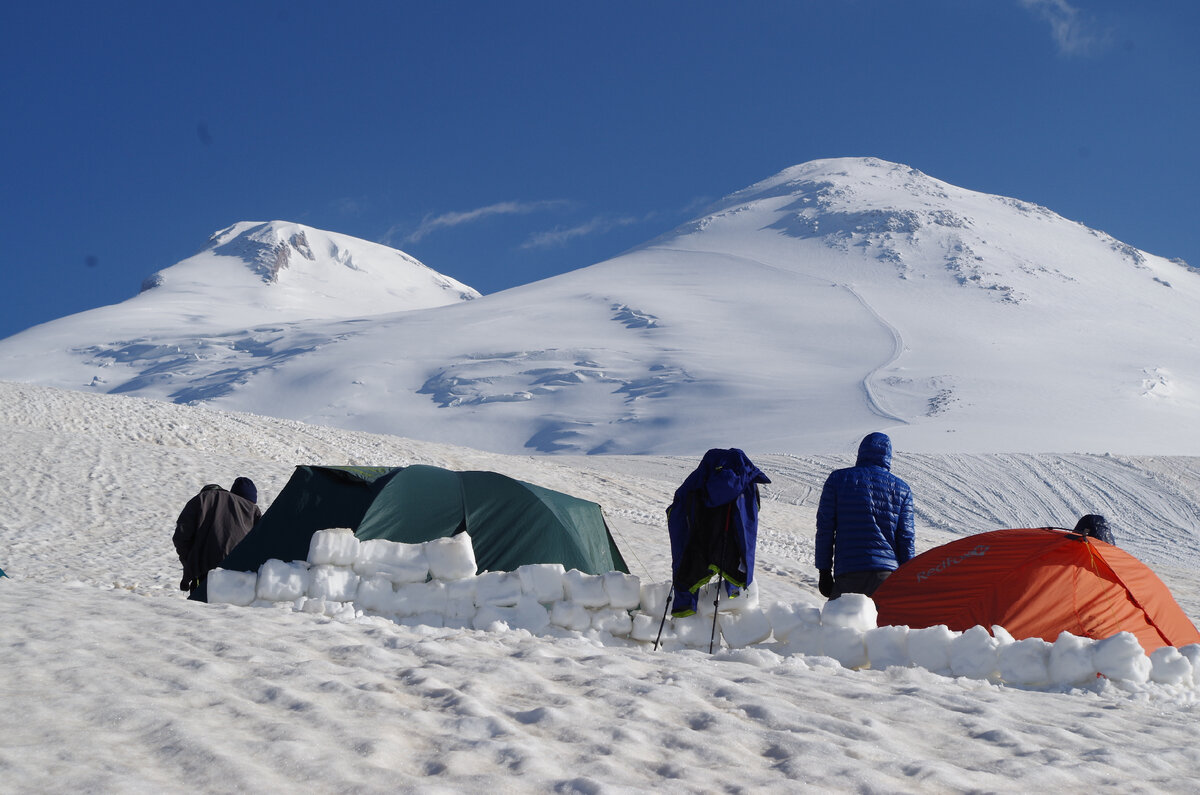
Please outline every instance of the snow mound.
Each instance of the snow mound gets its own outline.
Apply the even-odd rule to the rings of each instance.
[[[289,602],[296,611],[322,614],[342,622],[377,616],[402,624],[493,631],[523,630],[533,634],[577,633],[603,643],[669,650],[702,650],[723,644],[733,650],[757,645],[780,654],[830,657],[849,669],[926,668],[936,673],[1033,689],[1067,690],[1091,685],[1098,677],[1135,684],[1154,683],[1200,689],[1200,643],[1180,649],[1164,647],[1147,656],[1135,636],[1127,631],[1098,642],[1064,633],[1053,644],[1037,638],[1015,640],[1001,627],[974,627],[958,633],[943,626],[915,630],[901,626],[877,626],[877,606],[867,595],[845,594],[820,608],[776,603],[761,609],[755,583],[720,608],[718,581],[700,589],[699,604],[708,608],[687,617],[666,616],[666,584],[643,585],[638,577],[618,572],[594,575],[552,564],[530,564],[515,572],[483,572],[476,575],[473,547],[467,533],[413,545],[378,539],[360,543],[348,529],[315,532],[307,562],[266,561],[257,573],[215,569],[208,577],[209,603],[272,607]],[[428,560],[429,579],[413,583],[407,570],[360,575],[387,559]]]

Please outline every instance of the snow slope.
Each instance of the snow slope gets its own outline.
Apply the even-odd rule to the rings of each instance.
[[[178,315],[131,321],[151,329],[135,344],[69,317],[0,342],[0,378],[152,397],[512,453],[698,453],[710,447],[738,446],[784,453],[847,452],[870,430],[887,430],[901,449],[926,452],[1200,454],[1200,273],[1182,263],[1163,260],[1027,202],[957,188],[905,166],[866,157],[803,163],[728,197],[698,219],[616,259],[468,302],[362,318],[295,319],[214,334],[178,329]],[[108,309],[114,316],[130,316],[123,304]]]
[[[275,221],[266,223],[242,222],[213,234],[200,253],[147,277],[136,296],[119,304],[94,309],[31,328],[3,342],[11,371],[22,373],[20,379],[99,391],[138,392],[169,384],[184,391],[169,398],[185,402],[203,398],[204,384],[185,385],[172,376],[199,360],[241,368],[226,375],[232,381],[245,381],[267,364],[263,359],[295,356],[300,350],[268,351],[263,343],[285,327],[315,321],[360,321],[376,315],[440,306],[478,298],[479,292],[433,270],[404,253],[382,245],[293,223]],[[326,341],[320,338],[305,341],[311,346]]]
[[[0,425],[8,454],[1,458],[0,565],[0,609],[5,614],[0,691],[9,721],[0,736],[1,788],[16,792],[121,791],[494,792],[791,792],[801,789],[835,792],[1190,792],[1200,784],[1195,687],[1098,681],[1088,688],[1039,692],[909,668],[854,671],[826,658],[752,650],[654,652],[614,646],[585,635],[436,629],[367,619],[344,623],[311,614],[191,603],[182,598],[170,535],[179,508],[202,484],[252,476],[266,507],[298,463],[399,465],[420,462],[461,469],[488,468],[600,502],[635,575],[665,580],[670,560],[663,510],[696,458],[651,456],[515,456],[154,401],[0,382]],[[1064,524],[1093,509],[1110,515],[1124,548],[1153,566],[1191,617],[1200,616],[1200,459],[1183,457],[925,454],[899,452],[894,466],[917,493],[919,552],[956,535],[1015,525]],[[811,563],[816,492],[830,468],[846,464],[844,455],[773,455],[753,447],[746,452],[767,474],[758,559],[762,599],[819,605]]]

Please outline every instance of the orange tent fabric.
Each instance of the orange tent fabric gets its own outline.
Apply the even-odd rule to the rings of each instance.
[[[875,592],[879,625],[906,625],[915,629],[942,624],[959,631],[975,626],[1002,626],[1017,640],[1036,636],[1053,643],[1062,631],[1099,640],[1127,630],[1135,635],[1148,654],[1163,645],[1180,646],[1200,642],[1200,634],[1161,581],[1148,567],[1118,547],[1065,530],[1052,528],[1004,529],[965,537],[918,555],[896,570]]]

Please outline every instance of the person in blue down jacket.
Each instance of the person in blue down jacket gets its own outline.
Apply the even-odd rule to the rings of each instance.
[[[860,444],[855,467],[837,469],[830,474],[823,488],[816,517],[815,561],[819,574],[819,590],[826,598],[837,598],[845,593],[862,593],[869,596],[899,566],[915,556],[915,546],[913,497],[909,485],[890,471],[892,445],[889,436],[879,432],[867,435]]]

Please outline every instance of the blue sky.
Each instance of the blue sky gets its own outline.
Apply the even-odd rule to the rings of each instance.
[[[602,261],[692,218],[707,203],[798,163],[825,157],[869,155],[907,164],[961,187],[1033,201],[1145,250],[1200,266],[1197,183],[1200,178],[1200,4],[1189,0],[1135,3],[1112,0],[807,0],[747,2],[370,2],[64,2],[47,0],[0,7],[0,192],[4,282],[0,335],[136,294],[143,278],[198,251],[211,233],[239,220],[289,220],[394,246],[487,293]]]

